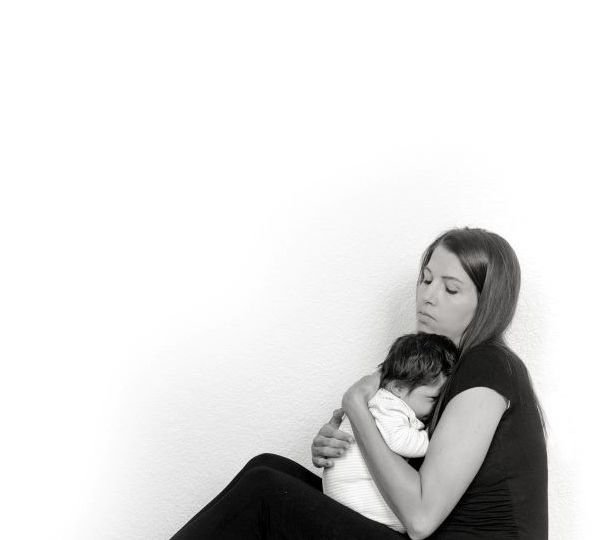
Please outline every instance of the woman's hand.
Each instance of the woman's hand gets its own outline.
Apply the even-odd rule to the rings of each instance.
[[[350,416],[354,406],[366,406],[369,401],[374,395],[380,387],[380,374],[378,371],[361,378],[348,389],[343,396],[342,403],[343,410]]]
[[[351,435],[338,429],[342,421],[344,414],[343,409],[336,409],[333,413],[333,415],[329,422],[324,425],[313,440],[311,448],[312,456],[312,462],[314,466],[328,468],[334,465],[333,459],[342,455],[345,451],[354,441]]]
[[[314,466],[328,468],[334,466],[334,458],[342,456],[346,450],[354,441],[352,436],[340,430],[339,427],[343,418],[345,409],[345,400],[348,407],[351,407],[357,401],[363,400],[366,406],[368,402],[378,390],[380,382],[380,378],[379,371],[362,378],[349,388],[343,397],[343,408],[335,410],[332,417],[328,423],[323,426],[313,440],[311,448],[312,456],[312,462]]]

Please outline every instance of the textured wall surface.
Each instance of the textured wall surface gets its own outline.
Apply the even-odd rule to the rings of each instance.
[[[490,7],[468,2],[417,8],[391,3],[313,2],[282,8],[279,3],[185,4],[124,2],[90,12],[56,6],[36,17],[14,11],[3,34],[18,54],[8,64],[5,127],[0,217],[3,263],[0,267],[4,427],[13,443],[2,447],[3,482],[12,495],[2,526],[13,529],[2,537],[106,540],[161,540],[169,538],[196,510],[209,501],[252,455],[267,451],[285,454],[310,468],[310,441],[353,381],[379,364],[395,336],[414,329],[414,288],[419,256],[435,235],[452,226],[481,226],[505,235],[518,253],[524,274],[520,306],[508,340],[529,366],[549,423],[551,540],[592,538],[588,508],[595,481],[587,411],[595,409],[596,356],[590,326],[595,320],[595,203],[586,185],[596,178],[597,83],[592,52],[598,48],[592,14],[574,3],[536,7],[519,3]]]

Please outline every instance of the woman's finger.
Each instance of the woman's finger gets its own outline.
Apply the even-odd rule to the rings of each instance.
[[[329,424],[338,429],[340,426],[344,416],[344,412],[342,408],[338,408],[340,409],[335,409],[331,418],[329,422]]]
[[[318,447],[323,447],[340,448],[345,449],[349,448],[352,441],[349,434],[338,431],[339,435],[341,434],[346,438],[342,439],[338,437],[328,437],[320,434],[316,436],[313,440],[313,446]]]
[[[334,466],[334,461],[332,460],[328,460],[324,458],[320,457],[313,457],[312,459],[312,463],[317,467],[329,468]]]
[[[348,443],[341,442],[335,441],[334,443],[330,442],[329,444],[316,444],[315,439],[312,448],[312,456],[329,457],[338,457],[342,456],[348,447]]]
[[[349,443],[353,443],[353,437],[349,434],[341,430],[337,429],[333,426],[329,424],[325,424],[320,430],[316,438],[323,437],[329,439],[334,439],[345,442]]]

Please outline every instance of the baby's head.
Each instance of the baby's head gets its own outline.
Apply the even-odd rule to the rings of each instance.
[[[454,343],[446,337],[434,334],[419,333],[401,336],[392,345],[385,361],[379,366],[381,375],[380,387],[388,390],[405,401],[413,410],[418,418],[425,422],[433,410],[437,399],[458,357],[458,352]]]

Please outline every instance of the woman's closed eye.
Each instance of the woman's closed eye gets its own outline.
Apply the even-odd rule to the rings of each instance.
[[[461,291],[460,290],[459,285],[456,280],[455,280],[451,278],[448,278],[444,280],[445,289],[447,293],[452,295],[456,294]]]
[[[445,286],[445,289],[448,294],[453,295],[457,294],[459,291],[456,289],[452,289],[447,286]],[[433,280],[431,279],[424,279],[426,278],[422,279],[422,283],[426,285],[430,285],[431,284]]]

